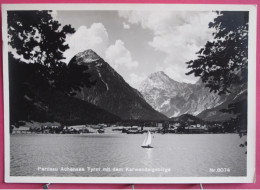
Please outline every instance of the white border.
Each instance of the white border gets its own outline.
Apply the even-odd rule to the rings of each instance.
[[[256,123],[256,110],[255,106],[256,100],[256,17],[256,5],[222,5],[188,4],[2,4],[2,14],[3,60],[3,79],[4,101],[4,118],[5,150],[5,182],[10,183],[12,182],[17,183],[105,183],[109,184],[114,183],[128,183],[133,184],[162,183],[166,184],[179,183],[253,183],[255,180],[255,157]],[[7,26],[7,10],[146,10],[199,11],[210,11],[214,10],[229,11],[249,11],[249,40],[248,44],[249,50],[248,65],[249,63],[248,72],[248,127],[247,166],[247,177],[16,177],[10,176],[10,144],[9,121],[9,92],[8,59]]]

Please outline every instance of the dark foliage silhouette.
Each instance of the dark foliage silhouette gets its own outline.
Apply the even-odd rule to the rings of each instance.
[[[32,120],[43,121],[52,121],[55,117],[48,114],[50,102],[47,101],[50,94],[54,94],[58,92],[65,94],[70,95],[76,90],[84,86],[89,87],[95,84],[95,81],[91,81],[91,76],[88,72],[88,67],[76,66],[67,66],[64,62],[63,52],[69,48],[65,43],[66,35],[74,33],[75,31],[69,24],[62,27],[60,23],[52,18],[51,11],[8,11],[8,42],[12,49],[9,53],[9,69],[10,91],[10,120],[13,125],[22,120],[28,121]],[[73,105],[76,106],[78,102]]]
[[[208,86],[211,91],[220,95],[223,94],[230,93],[232,88],[236,88],[243,85],[247,86],[248,60],[248,28],[249,14],[248,12],[230,11],[217,12],[219,16],[213,20],[214,22],[209,23],[209,28],[213,28],[217,31],[213,35],[215,40],[207,42],[204,48],[199,50],[197,59],[187,62],[188,66],[191,70],[187,75],[193,74],[201,78],[207,88]],[[247,98],[232,102],[228,107],[228,108],[220,110],[223,112],[236,114],[236,117],[232,119],[238,127],[238,130],[246,129],[247,125]]]
[[[217,31],[213,33],[214,39],[213,41],[208,41],[204,47],[198,53],[197,51],[198,57],[196,60],[192,60],[187,63],[191,71],[187,73],[188,75],[193,74],[201,78],[202,80],[210,90],[216,93],[221,94],[229,93],[232,86],[242,84],[247,82],[248,58],[248,22],[249,12],[228,11],[228,12],[222,11],[224,12],[218,12],[219,16],[213,20],[215,21],[209,24],[209,28],[213,28]]]
[[[88,67],[80,68],[76,68],[76,66],[72,68],[67,66],[63,61],[64,59],[63,52],[70,47],[65,43],[66,35],[76,32],[69,24],[62,27],[60,23],[52,18],[51,11],[10,11],[8,14],[8,30],[9,44],[16,52],[19,55],[30,64],[38,64],[44,66],[37,68],[40,75],[46,79],[51,87],[54,87],[67,93],[69,93],[74,90],[85,85],[89,87],[94,83],[90,81],[90,75],[86,72]]]

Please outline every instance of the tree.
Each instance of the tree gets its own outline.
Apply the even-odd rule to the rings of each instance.
[[[205,84],[205,86],[215,93],[222,94],[230,93],[232,87],[247,86],[248,72],[248,30],[249,12],[229,11],[224,11],[222,12],[218,12],[218,17],[214,19],[214,22],[209,23],[209,28],[216,29],[213,34],[214,40],[206,43],[205,47],[199,50],[197,59],[187,62],[188,66],[191,70],[187,75],[193,74],[200,77]],[[236,118],[232,118],[230,122],[232,128],[234,126],[233,130],[238,129],[239,132],[247,128],[247,91],[244,91],[244,96],[228,105],[228,109],[219,110],[223,112],[236,114]]]
[[[12,48],[16,50],[17,54],[22,56],[29,63],[37,63],[46,66],[49,72],[41,73],[47,75],[44,77],[49,77],[49,75],[52,75],[55,69],[63,65],[62,59],[64,59],[63,54],[64,51],[69,48],[68,45],[65,45],[66,34],[71,34],[75,32],[75,31],[70,25],[66,25],[61,28],[61,24],[57,21],[53,19],[51,15],[51,11],[8,11],[8,33],[9,43]]]
[[[9,60],[9,89],[10,111],[10,123],[14,125],[21,125],[20,121],[29,121],[33,118],[39,121],[43,121],[47,120],[46,110],[46,106],[43,105],[44,101],[42,98],[43,94],[41,92],[45,92],[49,91],[50,86],[47,80],[39,74],[40,67],[45,67],[39,64],[28,64],[15,59],[11,53],[9,53],[8,62]],[[41,109],[35,109],[35,105],[36,106]],[[49,117],[47,121],[52,121]]]
[[[9,53],[8,59],[9,69],[10,95],[10,123],[16,125],[20,121],[29,121],[32,119],[39,121],[52,121],[52,116],[50,116],[48,109],[49,101],[50,97],[58,91],[67,94],[71,94],[74,90],[78,90],[81,86],[85,86],[89,87],[94,83],[90,81],[90,74],[86,72],[88,68],[75,65],[74,67],[68,66],[63,62],[63,52],[69,48],[65,43],[66,35],[74,33],[76,31],[69,25],[62,26],[59,22],[53,19],[50,11],[8,11],[7,19],[8,25],[8,42],[12,49]]]
[[[248,57],[248,22],[249,14],[248,12],[230,11],[224,11],[222,12],[218,12],[218,17],[214,19],[214,22],[209,23],[209,28],[215,29],[215,32],[213,34],[214,40],[206,43],[205,47],[201,48],[199,52],[197,52],[198,56],[197,60],[192,60],[187,63],[190,70],[186,75],[194,74],[195,76],[199,76],[206,85],[205,86],[210,88],[210,91],[220,94],[230,93],[230,89],[233,85],[237,85],[247,83]]]
[[[42,65],[37,67],[37,71],[40,76],[36,78],[36,80],[41,77],[45,78],[48,82],[50,86],[68,93],[84,85],[89,86],[93,85],[90,81],[90,74],[86,72],[87,67],[82,68],[68,67],[63,61],[64,59],[63,52],[70,47],[66,44],[65,45],[66,35],[74,33],[76,31],[69,24],[62,27],[60,23],[52,18],[51,11],[43,10],[45,11],[8,11],[8,34],[9,44],[13,49],[12,53],[15,52],[20,56],[20,59],[29,64],[37,64]]]

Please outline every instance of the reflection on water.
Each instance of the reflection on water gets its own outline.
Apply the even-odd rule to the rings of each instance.
[[[241,138],[236,134],[168,134],[164,135],[158,134],[154,134],[152,146],[155,148],[141,148],[144,137],[144,135],[110,134],[58,135],[54,134],[25,134],[21,135],[11,135],[11,145],[10,149],[11,153],[11,176],[166,176],[170,177],[175,176],[183,177],[196,176],[246,176],[246,159],[245,148],[239,147],[240,143],[244,142],[246,137]],[[78,168],[84,168],[86,171],[60,171],[61,167]],[[230,168],[230,172],[209,172],[210,168]],[[57,168],[59,171],[42,171],[37,168]],[[126,171],[126,168],[139,169],[138,171]],[[87,168],[98,168],[90,172]],[[152,172],[149,169],[159,170]]]
[[[148,148],[147,151],[147,158],[148,160],[152,160],[152,148]]]

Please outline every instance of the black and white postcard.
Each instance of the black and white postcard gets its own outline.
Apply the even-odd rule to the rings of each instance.
[[[255,172],[255,131],[256,5],[234,5],[110,4],[4,4],[2,9],[3,27],[4,118],[5,138],[5,182],[64,183],[253,183]]]

